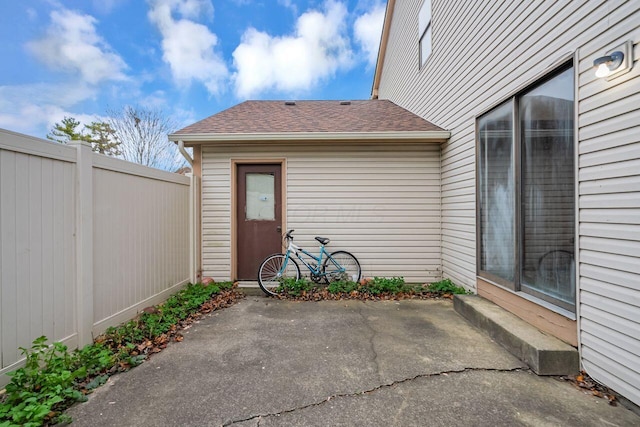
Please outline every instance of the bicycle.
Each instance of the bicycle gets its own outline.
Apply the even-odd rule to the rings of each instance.
[[[574,273],[575,264],[573,251],[561,249],[555,249],[545,253],[538,261],[537,275],[541,282],[537,284],[547,287],[556,288],[573,282],[575,274]]]
[[[288,230],[283,238],[287,248],[285,253],[269,255],[261,264],[258,273],[258,282],[261,289],[269,296],[278,295],[275,291],[285,279],[299,280],[301,276],[300,268],[293,256],[309,269],[311,280],[318,284],[327,284],[340,280],[351,280],[355,282],[359,281],[361,276],[361,268],[359,262],[351,253],[341,250],[329,253],[325,250],[325,246],[330,242],[330,238],[320,237],[314,237],[320,245],[320,255],[316,256],[293,243],[293,230]]]

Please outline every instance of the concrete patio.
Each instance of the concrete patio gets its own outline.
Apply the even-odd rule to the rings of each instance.
[[[233,307],[214,313],[187,330],[183,343],[174,344],[130,372],[116,376],[90,396],[89,402],[77,405],[68,411],[74,426],[258,426],[297,426],[522,425],[628,426],[640,425],[640,417],[622,406],[612,407],[606,401],[586,394],[556,377],[538,377],[525,365],[456,313],[450,300],[368,302],[348,301],[309,303],[279,301],[259,296],[250,296]]]

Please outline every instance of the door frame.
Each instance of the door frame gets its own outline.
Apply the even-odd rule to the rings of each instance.
[[[231,280],[237,280],[238,261],[237,228],[237,206],[238,208],[237,191],[238,165],[258,165],[262,164],[267,165],[273,164],[280,165],[281,175],[281,221],[283,233],[287,229],[286,224],[287,214],[286,210],[287,204],[286,190],[287,186],[286,159],[282,158],[241,159],[235,159],[231,158],[231,210],[230,214],[231,228],[230,234],[231,250]]]

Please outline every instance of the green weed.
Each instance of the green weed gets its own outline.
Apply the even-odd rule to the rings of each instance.
[[[333,294],[342,293],[350,293],[359,289],[359,284],[355,282],[351,281],[336,281],[329,284],[327,288],[328,292]]]
[[[223,289],[229,289],[233,286],[231,282],[205,286],[201,284],[189,285],[149,313],[144,313],[136,319],[127,322],[117,327],[108,328],[99,341],[80,349],[70,352],[64,344],[58,342],[48,345],[45,335],[34,340],[30,349],[20,348],[25,358],[25,366],[7,374],[11,377],[11,381],[6,387],[6,394],[0,397],[0,427],[19,426],[35,427],[45,424],[67,423],[72,420],[61,412],[77,401],[87,400],[81,390],[88,392],[105,383],[112,373],[139,365],[146,359],[146,354],[138,354],[137,344],[154,339],[167,332],[176,324],[194,313],[208,300]]]
[[[73,356],[67,351],[67,347],[61,343],[55,343],[51,346],[46,344],[47,338],[43,336],[34,340],[31,349],[21,348],[22,354],[26,357],[25,366],[8,374],[12,379],[6,388],[6,394],[0,406],[0,426],[22,425],[27,426],[38,426],[48,422],[56,422],[62,410],[72,402],[84,400],[84,395],[73,387],[77,379],[86,377],[87,367],[75,367]]]
[[[373,295],[379,295],[383,293],[398,294],[396,293],[407,292],[413,289],[411,286],[406,284],[403,277],[396,277],[390,278],[374,277],[373,279],[368,281],[362,288],[363,291]]]
[[[305,278],[301,278],[297,280],[293,278],[280,278],[280,285],[274,290],[278,293],[285,293],[292,296],[300,296],[303,292],[307,292],[313,289],[314,285],[312,282]]]
[[[467,294],[467,291],[462,287],[455,285],[451,280],[447,278],[440,281],[431,283],[427,288],[428,291],[441,294]]]

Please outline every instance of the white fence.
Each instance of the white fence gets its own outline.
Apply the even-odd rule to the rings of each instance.
[[[194,277],[190,270],[190,204],[190,178],[95,154],[88,145],[78,144],[66,146],[0,129],[0,388],[9,379],[3,374],[18,367],[22,358],[18,347],[30,347],[32,340],[44,334],[52,341],[65,341],[71,348],[91,343],[93,337],[109,327],[131,318],[142,308],[162,301]]]

